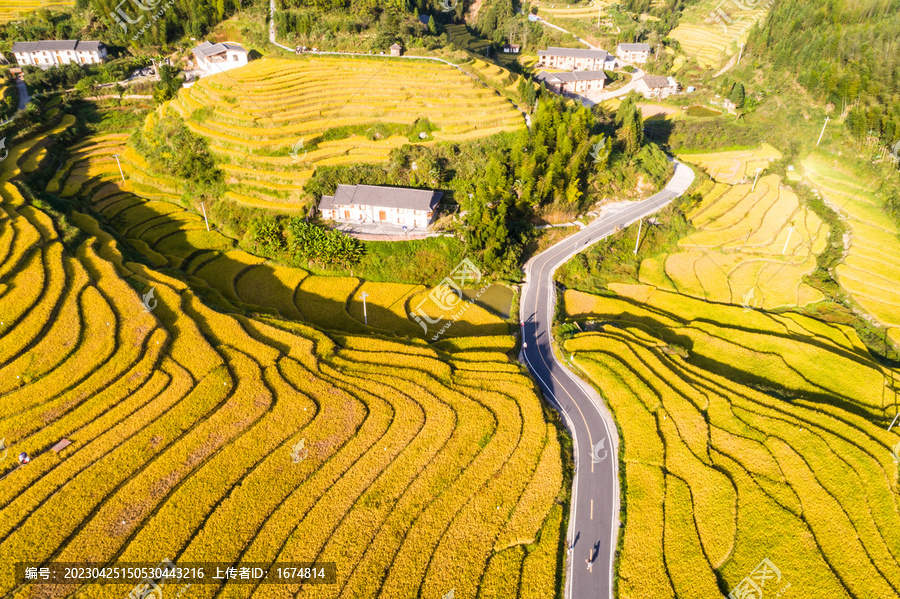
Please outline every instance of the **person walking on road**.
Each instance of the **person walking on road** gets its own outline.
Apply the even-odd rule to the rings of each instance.
[[[588,559],[587,557],[586,562],[587,566],[587,570],[592,573],[592,563],[589,557]]]

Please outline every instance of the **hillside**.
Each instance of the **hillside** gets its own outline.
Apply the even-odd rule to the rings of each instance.
[[[682,156],[711,174],[694,195],[645,223],[640,253],[634,257],[636,226],[565,265],[557,277],[569,287],[562,296],[562,323],[556,331],[570,363],[602,393],[619,427],[625,528],[617,564],[619,597],[690,597],[714,599],[735,591],[765,558],[780,571],[765,587],[765,596],[779,596],[793,587],[812,597],[894,597],[900,577],[900,541],[884,533],[900,524],[898,468],[890,453],[900,436],[886,430],[898,408],[897,364],[875,359],[870,342],[881,352],[881,332],[863,342],[856,330],[868,330],[821,279],[822,254],[833,251],[833,229],[776,174],[763,175],[751,192],[756,168],[763,170],[781,155],[766,145],[758,149]],[[875,197],[844,168],[835,168],[818,153],[803,161],[803,174],[828,196],[828,203],[845,216],[851,244],[833,271],[852,299],[886,325],[887,335],[895,337],[893,309],[876,298],[891,297],[889,228],[875,209]],[[884,252],[873,246],[880,239]]]
[[[810,597],[895,597],[900,577],[900,541],[888,532],[900,526],[897,467],[889,450],[900,437],[872,419],[872,415],[887,416],[896,408],[896,372],[877,365],[852,330],[794,314],[781,315],[710,303],[645,286],[617,285],[615,298],[566,292],[565,314],[589,329],[564,343],[574,365],[604,393],[621,431],[626,523],[618,567],[620,597],[719,598],[733,590],[767,557],[781,573],[767,582],[765,596],[788,586]]]
[[[182,116],[192,130],[208,140],[228,179],[228,198],[245,205],[290,210],[302,206],[302,187],[317,166],[386,162],[392,150],[405,144],[474,139],[524,127],[524,119],[508,100],[453,67],[435,61],[378,59],[370,57],[317,56],[298,59],[260,59],[242,68],[204,78],[182,92],[166,107]]]
[[[157,268],[171,267],[215,290],[216,301],[227,306],[244,306],[254,310],[267,310],[282,318],[300,320],[325,329],[357,334],[374,333],[422,338],[427,334],[407,316],[429,293],[424,285],[366,281],[356,277],[315,276],[299,268],[289,268],[266,260],[240,249],[235,241],[216,231],[207,231],[202,216],[179,205],[179,183],[152,174],[142,158],[125,147],[126,135],[107,135],[86,140],[72,150],[71,156],[50,183],[48,189],[64,198],[80,197],[105,222]],[[504,320],[477,305],[472,305],[445,335],[452,336],[508,334],[509,327]],[[364,291],[369,294],[368,326],[364,325],[360,295]],[[421,308],[436,319],[442,312],[428,299]],[[123,170],[128,175],[127,183],[122,184],[114,156],[121,153]]]
[[[896,75],[900,66],[900,56],[897,51],[897,38],[900,33],[900,0],[870,0],[859,2],[804,0],[784,0],[776,3],[769,17],[748,41],[748,48],[756,58],[771,65],[776,72],[785,73],[794,78],[821,102],[832,104],[838,114],[846,113],[848,128],[860,142],[874,133],[885,145],[891,145],[900,139],[900,79]]]
[[[749,30],[758,22],[765,19],[768,9],[769,2],[747,2],[711,0],[702,0],[685,8],[678,25],[669,35],[680,42],[682,49],[688,56],[696,59],[702,67],[716,67],[727,57],[733,55],[740,44],[746,42]]]
[[[236,289],[224,271],[211,267],[205,278],[182,275],[176,268],[185,244],[209,242],[213,260],[229,245],[221,235],[203,236],[195,218],[172,204],[141,199],[93,177],[92,165],[61,170],[57,183],[73,204],[76,191],[96,199],[96,205],[62,213],[44,202],[25,199],[20,180],[46,181],[57,167],[40,138],[18,141],[0,167],[0,381],[0,426],[11,454],[28,452],[32,462],[18,468],[14,459],[0,463],[0,554],[36,561],[159,562],[163,555],[175,561],[336,561],[338,585],[306,586],[197,585],[194,596],[245,596],[287,592],[302,597],[442,596],[453,589],[459,597],[547,597],[559,587],[563,470],[558,430],[549,420],[531,382],[507,356],[515,341],[502,336],[447,340],[430,347],[420,342],[322,331],[273,310],[268,315],[227,301],[208,283]],[[73,586],[32,585],[14,595],[22,599],[73,594]],[[84,586],[92,597],[126,597],[134,584]],[[113,236],[103,228],[101,206],[121,212],[130,205]],[[97,157],[123,141],[109,135],[81,148]],[[303,272],[253,273],[254,280],[302,278]],[[4,569],[0,594],[15,592],[11,569]],[[60,115],[53,136],[72,124],[75,118]],[[73,443],[58,453],[49,449],[64,437]],[[304,311],[320,304],[311,297],[299,305]]]

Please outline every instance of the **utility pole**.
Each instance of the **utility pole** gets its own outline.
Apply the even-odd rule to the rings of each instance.
[[[824,122],[823,128],[820,134],[820,136],[817,142],[816,146],[818,147],[824,134],[825,130],[826,127],[829,121],[830,117],[826,117],[825,124]]]
[[[119,155],[117,154],[112,155],[116,158],[117,164],[120,171],[120,175],[122,179],[122,182],[124,185],[125,181],[124,176],[119,159]]]
[[[367,292],[363,291],[360,296],[363,302],[364,316],[364,321],[366,326],[368,326],[367,323],[367,316],[366,299],[369,295]]]
[[[762,168],[758,167],[756,171],[756,177],[754,181],[754,183],[751,189],[751,192],[753,192],[757,183],[759,176],[761,172]]]
[[[637,237],[636,244],[634,252],[634,255],[636,255],[638,250],[640,239],[641,232],[642,228],[642,218],[639,222],[639,229]]]
[[[209,233],[210,229],[207,216],[205,209],[205,207],[203,202],[201,202],[201,206],[203,213],[206,225],[206,227]]]
[[[792,224],[789,230],[789,234],[784,247],[782,254],[784,255],[788,246],[794,228],[793,224]]]

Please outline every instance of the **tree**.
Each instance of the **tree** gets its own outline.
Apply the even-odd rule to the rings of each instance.
[[[639,151],[643,141],[643,118],[640,108],[635,101],[633,97],[628,97],[621,104],[617,110],[615,120],[617,128],[616,136],[622,142],[626,155],[633,156]]]
[[[745,89],[742,83],[738,82],[733,85],[730,93],[729,98],[734,104],[736,108],[741,108],[744,106],[745,98]]]
[[[174,98],[178,91],[183,86],[183,80],[178,76],[178,69],[174,67],[166,65],[160,65],[159,70],[160,80],[155,87],[153,91],[154,101],[159,104]]]
[[[206,139],[190,131],[179,116],[167,110],[163,115],[153,114],[148,118],[147,125],[137,133],[134,139],[134,147],[157,171],[206,187],[221,183],[224,177],[222,171],[217,168]]]
[[[280,223],[277,217],[271,216],[254,218],[249,227],[249,235],[252,242],[255,246],[255,250],[263,255],[274,256],[279,252],[285,249],[285,243],[283,231]]]

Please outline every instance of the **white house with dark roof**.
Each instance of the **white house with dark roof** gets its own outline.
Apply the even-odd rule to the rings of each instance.
[[[634,89],[646,98],[665,98],[672,94],[676,93],[680,90],[680,86],[674,78],[661,76],[645,75],[636,81]]]
[[[44,40],[33,42],[15,42],[12,47],[12,51],[19,66],[37,66],[44,69],[65,64],[97,64],[103,62],[107,56],[107,48],[102,42],[96,41],[62,40]]]
[[[615,58],[610,56],[605,50],[578,49],[550,47],[546,50],[538,51],[538,66],[546,68],[585,71],[606,69],[615,67]]]
[[[617,45],[616,56],[623,61],[637,63],[645,63],[649,59],[650,51],[650,46],[646,43],[621,43]]]
[[[248,51],[238,44],[230,42],[225,42],[213,44],[206,41],[192,50],[195,60],[196,67],[207,74],[212,74],[229,70],[246,65],[248,61]]]
[[[409,228],[427,228],[433,220],[436,213],[436,209],[443,195],[441,191],[366,185],[349,185],[339,184],[333,196],[323,196],[318,208],[324,218],[340,222],[388,224],[396,226],[405,226]]]
[[[534,79],[539,82],[543,82],[549,90],[555,93],[585,93],[604,89],[607,77],[603,70],[590,70],[586,71],[560,72],[553,73],[541,71],[535,75]]]

